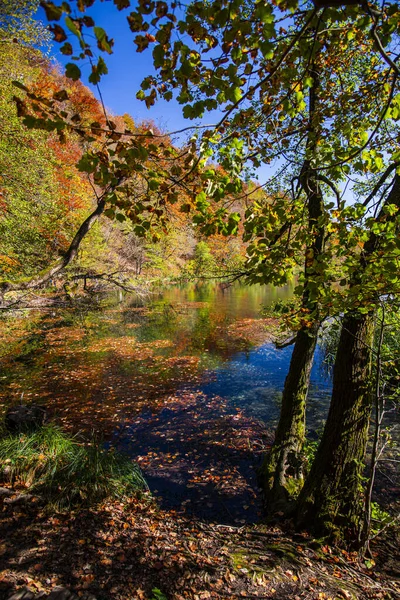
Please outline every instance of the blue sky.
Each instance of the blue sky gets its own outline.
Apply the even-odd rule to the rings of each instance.
[[[215,111],[211,114],[206,113],[203,119],[193,121],[183,118],[181,105],[173,99],[169,102],[160,99],[148,110],[144,102],[136,99],[136,94],[143,79],[154,72],[151,48],[141,53],[136,52],[136,46],[133,41],[136,34],[130,31],[126,18],[131,9],[120,11],[109,1],[105,2],[95,2],[94,6],[87,10],[85,14],[92,16],[98,26],[103,27],[110,38],[114,39],[113,55],[109,55],[98,52],[104,57],[109,71],[108,75],[102,77],[100,84],[101,93],[106,106],[113,114],[120,115],[128,112],[135,121],[152,120],[165,132],[173,131],[196,124],[212,124],[218,121],[222,113]],[[262,184],[277,171],[278,165],[263,166],[257,170],[259,180]],[[71,61],[71,57],[63,55],[59,50],[60,44],[54,43],[52,47],[52,57],[64,65]],[[90,66],[77,62],[84,75],[82,80],[98,96],[96,88],[87,82],[90,71]],[[68,39],[76,50],[76,37],[67,30]],[[37,16],[45,23],[47,23],[44,11],[40,8]],[[190,131],[173,140],[177,143],[190,136]],[[85,31],[85,35],[90,34],[90,29]],[[93,39],[93,50],[97,49]]]
[[[129,29],[126,17],[129,13],[129,9],[120,12],[109,2],[96,2],[95,6],[85,12],[94,18],[96,24],[106,30],[108,36],[114,39],[115,43],[112,56],[101,53],[106,61],[110,73],[102,78],[100,85],[105,104],[114,114],[122,114],[127,112],[137,121],[152,119],[165,130],[170,131],[182,128],[200,121],[189,121],[184,119],[182,115],[182,107],[174,100],[167,102],[159,99],[151,109],[147,109],[144,102],[136,99],[136,93],[140,88],[141,81],[150,74],[154,73],[151,48],[141,53],[136,53],[136,46],[133,41],[135,36]],[[52,54],[56,60],[63,64],[71,61],[70,57],[62,55],[59,50],[60,44],[54,43]],[[96,89],[88,83],[87,78],[90,70],[82,69],[86,76],[83,80],[93,91],[97,95]],[[46,23],[44,11],[40,9],[37,16]],[[213,123],[212,117],[206,115],[203,123]],[[71,33],[68,39],[75,49],[74,37]],[[96,44],[92,43],[95,51]]]

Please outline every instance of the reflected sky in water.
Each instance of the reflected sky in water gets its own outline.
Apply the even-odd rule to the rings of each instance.
[[[268,423],[275,423],[279,416],[281,395],[288,369],[292,352],[292,347],[277,350],[271,342],[257,348],[244,352],[239,353],[220,367],[206,374],[207,381],[201,386],[201,390],[209,395],[215,394],[229,398],[232,404],[243,409],[246,414],[259,418]],[[323,377],[320,366],[322,357],[321,352],[317,349],[311,375],[307,420],[309,428],[316,430],[321,427],[326,417],[330,399],[331,382]]]
[[[163,405],[165,396],[179,394],[182,390],[201,391],[209,397],[220,396],[250,417],[255,417],[273,426],[278,416],[281,395],[293,348],[276,349],[273,344],[264,342],[270,332],[257,324],[262,308],[291,297],[293,285],[278,289],[268,286],[227,285],[208,281],[160,289],[146,299],[111,297],[98,306],[76,306],[29,317],[16,323],[14,327],[23,327],[16,336],[12,329],[4,336],[0,361],[4,374],[0,381],[0,400],[6,404],[19,401],[22,393],[27,401],[39,399],[65,420],[76,420],[81,425],[96,422],[99,427],[109,428],[120,418],[130,422],[140,410],[159,410],[158,399]],[[318,430],[326,416],[331,384],[323,378],[320,368],[321,357],[318,350],[311,376],[308,413],[309,429]],[[240,326],[250,324],[250,330],[242,337]]]

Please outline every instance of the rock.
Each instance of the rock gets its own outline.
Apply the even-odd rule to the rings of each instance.
[[[48,594],[47,600],[79,600],[78,596],[66,588],[62,586],[58,586],[53,589],[49,595]]]
[[[5,426],[11,433],[15,433],[23,431],[30,431],[38,429],[45,423],[47,415],[47,410],[43,407],[35,404],[25,405],[20,404],[12,407],[7,410],[5,418]]]
[[[8,600],[34,600],[35,598],[35,594],[28,589],[28,588],[24,586],[23,588],[8,598]]]

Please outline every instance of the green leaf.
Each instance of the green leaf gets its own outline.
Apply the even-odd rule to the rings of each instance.
[[[71,55],[73,54],[73,50],[72,45],[68,42],[66,42],[60,49],[61,53],[62,53],[65,55]]]
[[[66,17],[65,20],[65,24],[70,31],[77,37],[80,39],[81,39],[81,33],[74,21],[70,17]]]
[[[153,51],[153,59],[154,67],[157,68],[162,66],[164,62],[165,53],[162,45],[156,45]]]
[[[194,118],[194,114],[193,107],[189,104],[188,104],[183,107],[183,114],[184,118],[188,118],[190,119]]]
[[[238,87],[231,89],[229,94],[231,101],[232,99],[235,103],[238,102],[239,102],[242,97],[242,92],[240,88]]]
[[[148,47],[149,43],[149,39],[146,37],[142,35],[137,35],[134,40],[135,45],[136,43],[137,48],[137,52],[142,52]]]
[[[104,75],[108,73],[108,69],[106,64],[103,58],[99,57],[97,65],[92,65],[92,72],[90,76],[89,77],[89,82],[95,85],[99,83],[100,80],[102,75]]]
[[[130,0],[114,0],[114,3],[120,11],[126,8],[129,8],[130,6]]]
[[[75,81],[79,80],[81,76],[81,72],[79,68],[76,64],[72,63],[68,63],[66,66],[65,71],[66,76],[71,79]]]
[[[159,187],[159,183],[157,180],[153,179],[152,179],[148,181],[148,186],[150,190],[154,191],[158,189]]]
[[[77,165],[79,171],[88,173],[88,174],[92,173],[96,170],[98,163],[98,159],[95,157],[87,155],[84,155],[79,161]]]
[[[272,5],[262,1],[256,3],[255,17],[265,24],[272,23],[274,22],[274,15],[272,9]]]
[[[94,32],[97,39],[97,45],[99,49],[108,53],[108,54],[112,54],[112,50],[113,40],[110,40],[107,35],[104,29],[98,26],[94,27]]]
[[[304,88],[311,88],[313,85],[313,78],[311,77],[305,77],[303,81],[303,84]]]
[[[50,21],[57,21],[61,18],[63,11],[62,7],[57,6],[52,2],[48,2],[42,1],[41,4],[42,7],[45,11],[47,20]]]

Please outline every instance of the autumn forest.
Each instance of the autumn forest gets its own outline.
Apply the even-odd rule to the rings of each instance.
[[[192,600],[244,598],[340,599],[398,598],[400,593],[400,235],[400,66],[400,5],[395,2],[296,0],[154,0],[0,0],[0,600]]]

